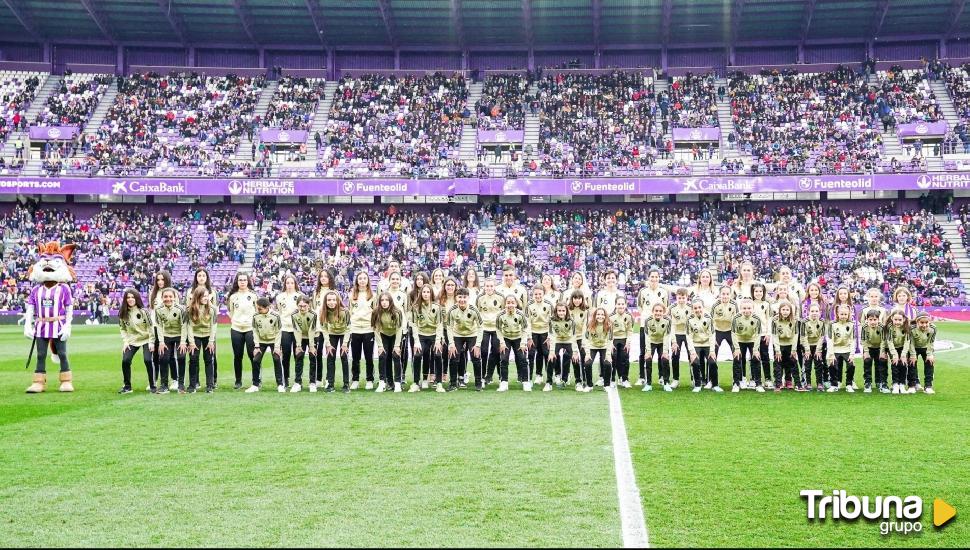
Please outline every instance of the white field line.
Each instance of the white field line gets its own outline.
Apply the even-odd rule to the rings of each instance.
[[[939,354],[952,352],[963,351],[970,348],[970,344],[958,341],[952,340],[951,341],[954,345],[954,347],[949,349],[937,351],[934,353]]]
[[[645,521],[639,490],[637,486],[618,392],[615,386],[607,393],[608,397],[612,432],[612,438],[623,543],[624,548],[649,548],[648,532]]]

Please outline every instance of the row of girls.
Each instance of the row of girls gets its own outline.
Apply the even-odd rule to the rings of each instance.
[[[247,272],[238,273],[226,298],[234,360],[235,389],[242,389],[244,357],[252,366],[251,392],[260,391],[262,359],[271,356],[278,391],[301,392],[305,364],[309,365],[309,391],[335,391],[336,361],[340,359],[344,392],[358,389],[364,365],[365,389],[402,391],[409,363],[414,381],[408,391],[460,389],[470,382],[466,364],[472,363],[476,389],[481,390],[499,374],[499,391],[507,391],[509,362],[513,360],[525,391],[545,381],[544,392],[567,385],[572,367],[577,391],[589,391],[594,385],[630,387],[630,345],[639,321],[639,373],[636,385],[653,390],[653,360],[658,362],[659,385],[667,392],[679,387],[681,357],[688,359],[694,391],[719,391],[716,356],[726,343],[732,357],[732,391],[775,389],[855,392],[855,360],[863,358],[865,390],[899,393],[921,390],[916,365],[917,356],[924,360],[926,391],[932,393],[934,329],[926,316],[916,316],[908,289],[898,287],[888,308],[877,289],[870,290],[858,319],[848,289],[839,287],[830,301],[816,282],[803,287],[786,267],[779,271],[779,281],[767,284],[754,279],[751,263],[742,264],[739,278],[728,286],[716,287],[711,271],[702,270],[692,288],[676,288],[660,283],[660,271],[652,270],[636,296],[637,316],[627,311],[628,295],[617,286],[617,273],[605,270],[595,297],[582,273],[574,273],[562,292],[548,274],[530,291],[518,282],[514,269],[504,268],[500,281],[488,279],[480,286],[475,270],[466,271],[459,282],[440,271],[416,274],[413,282],[401,277],[400,264],[392,261],[375,292],[367,273],[358,273],[346,297],[336,290],[332,271],[320,271],[312,294],[302,295],[293,276],[284,278],[284,289],[272,301],[257,296]],[[207,390],[215,387],[214,324],[202,319],[214,314],[215,304],[205,271],[198,271],[182,307],[165,274],[160,274],[150,296],[157,337],[146,345],[146,367],[151,374],[150,357],[156,357],[163,383],[171,371],[174,385],[183,391],[183,366],[190,365],[190,391],[197,387],[199,355],[206,366]],[[141,342],[126,339],[125,366],[127,388],[131,357]],[[599,358],[600,376],[593,382],[592,365]],[[123,332],[135,322],[122,314]],[[137,292],[124,297],[137,308]],[[888,384],[888,365],[894,374],[892,391]],[[291,363],[296,365],[291,385]]]

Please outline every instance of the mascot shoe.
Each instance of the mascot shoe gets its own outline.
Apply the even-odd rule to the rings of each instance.
[[[74,387],[72,381],[72,373],[73,372],[69,371],[59,373],[59,379],[60,383],[59,392],[74,392]]]
[[[47,379],[46,374],[42,373],[34,373],[33,383],[27,388],[26,392],[32,394],[41,393],[45,391],[46,387],[46,383]]]

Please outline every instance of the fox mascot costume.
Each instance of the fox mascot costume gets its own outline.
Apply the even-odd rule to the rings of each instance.
[[[24,335],[34,341],[37,356],[33,382],[27,389],[27,393],[41,393],[45,391],[47,382],[46,365],[48,350],[59,359],[60,368],[59,379],[61,392],[74,392],[74,387],[67,354],[67,341],[70,337],[73,317],[73,295],[70,284],[76,280],[76,273],[70,265],[75,248],[73,244],[61,245],[57,242],[49,242],[39,246],[39,260],[28,269],[27,279],[35,284],[26,302],[26,311]]]

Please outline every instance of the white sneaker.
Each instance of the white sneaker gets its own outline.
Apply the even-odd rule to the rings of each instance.
[[[255,393],[260,391],[260,387],[258,386],[252,385],[254,386],[251,386],[245,390],[245,393]]]
[[[838,385],[831,385],[826,391],[829,393],[835,393],[839,391],[839,389]]]
[[[672,386],[669,384],[664,384],[663,386],[663,390],[666,392],[672,392],[673,390]]]
[[[576,383],[575,387],[575,391],[578,392],[583,392],[584,390],[584,386],[580,383]]]
[[[711,388],[713,392],[720,393],[721,393],[725,390],[719,386],[715,386]]]
[[[755,391],[758,393],[764,393],[765,391],[764,387],[760,386],[756,386]]]
[[[925,387],[923,391],[924,391],[924,393],[931,395],[935,394],[935,390],[931,387]]]
[[[277,389],[278,393],[285,393],[286,391],[286,389],[284,385],[278,385]]]
[[[498,387],[497,391],[500,392],[507,392],[508,390],[508,382],[506,381],[500,381]]]
[[[637,386],[643,386],[644,384],[644,380],[638,378],[635,384]]]
[[[675,380],[671,383],[671,387],[675,389],[679,387],[679,380]]]
[[[731,392],[734,393],[738,393],[740,392],[740,388],[738,384],[734,384],[732,387]]]
[[[868,386],[864,388],[863,393],[872,393],[872,387],[870,386]]]
[[[854,393],[855,391],[854,385],[848,385],[846,388],[846,392],[849,393]]]
[[[295,383],[291,386],[290,391],[290,393],[299,393],[302,389],[301,385],[299,383]]]
[[[916,387],[909,387],[905,392],[905,393],[910,394],[915,394],[917,391]]]
[[[712,388],[712,384],[711,382],[707,382],[704,386],[704,390],[705,389],[711,390]]]
[[[552,385],[547,383],[548,384],[545,384],[542,391],[545,392],[551,392],[553,389]]]
[[[917,383],[916,386],[916,391],[918,392],[923,390],[923,386],[921,384]]]
[[[177,380],[172,380],[169,385],[169,390],[172,391],[177,391],[179,386]]]
[[[393,388],[394,393],[401,393],[402,391],[402,386],[400,382],[395,382]]]
[[[534,384],[537,385],[542,385],[544,380],[544,377],[541,375],[537,375],[535,378]]]
[[[632,386],[628,380],[625,380],[620,383],[620,385],[624,388],[630,389]]]
[[[562,382],[561,377],[558,375],[554,375],[553,382],[556,385],[560,385]]]
[[[446,391],[442,383],[437,383],[435,387],[435,391],[438,393],[446,393]]]
[[[851,385],[851,386],[853,390],[857,390],[859,389],[855,382],[853,381]]]
[[[365,390],[369,390],[374,389],[374,385],[373,382],[369,381],[367,381],[365,385]]]
[[[532,391],[532,382],[523,382],[523,391],[530,392]]]
[[[892,394],[899,394],[901,393],[901,389],[899,384],[893,384],[892,387]]]
[[[408,392],[411,393],[416,393],[421,391],[421,385],[417,383],[412,383],[414,384],[411,384],[409,389]]]
[[[470,377],[470,373],[466,372],[463,377],[463,381],[466,385],[469,383]]]
[[[429,389],[429,382],[426,380],[425,380],[420,383],[420,388],[423,389]]]
[[[594,385],[598,387],[600,387],[604,386],[604,381],[602,377],[598,378]]]
[[[315,383],[311,383],[309,386],[309,392],[312,393],[316,393],[317,391],[317,386]]]
[[[384,381],[380,381],[375,391],[377,393],[381,393],[385,392],[386,388]],[[368,383],[368,386],[371,386],[373,384]],[[366,388],[369,389],[371,388]]]
[[[649,392],[653,390],[653,386],[645,383],[641,391],[644,392]]]
[[[694,386],[692,390],[693,393],[698,393],[702,391],[702,387],[700,386]]]
[[[740,388],[742,389],[746,389],[750,386],[746,377],[743,377],[741,382],[740,384]]]
[[[354,381],[349,385],[350,390],[357,390],[359,387],[359,383],[358,381]]]

